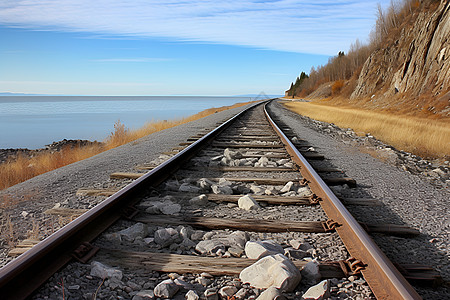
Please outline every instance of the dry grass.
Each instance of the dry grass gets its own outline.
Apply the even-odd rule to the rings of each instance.
[[[397,115],[392,114],[347,107],[339,107],[328,105],[324,103],[302,102],[289,103],[285,103],[286,107],[295,112],[308,117],[318,120],[336,124],[341,127],[347,128],[351,128],[359,134],[369,133],[381,140],[399,149],[417,154],[424,157],[435,158],[450,158],[450,123],[446,120],[432,120],[418,117]]]
[[[114,148],[143,137],[152,133],[193,121],[218,112],[233,108],[244,106],[250,102],[245,103],[238,103],[234,105],[208,109],[186,118],[170,121],[149,122],[141,128],[136,130],[129,130],[119,121],[115,122],[114,129],[115,129],[105,141],[103,146],[67,147],[64,148],[57,152],[52,153],[48,152],[43,152],[32,157],[23,155],[19,155],[16,159],[0,164],[0,190],[7,188],[36,176],[56,169],[61,167],[93,156],[107,150]],[[4,205],[12,204],[9,199],[4,198],[1,204]]]

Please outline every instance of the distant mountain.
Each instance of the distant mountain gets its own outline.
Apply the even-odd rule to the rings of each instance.
[[[236,95],[232,97],[258,97],[258,95],[261,99],[261,94],[247,94],[243,95]],[[273,98],[284,97],[284,95],[278,94],[274,95],[276,94],[270,94],[268,95],[264,94],[264,97]]]

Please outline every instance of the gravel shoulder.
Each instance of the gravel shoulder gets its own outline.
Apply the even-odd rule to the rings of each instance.
[[[271,110],[286,124],[291,127],[294,133],[299,137],[308,141],[336,167],[344,171],[346,176],[354,178],[359,186],[355,189],[342,188],[333,190],[338,194],[348,197],[361,197],[379,199],[382,203],[382,207],[349,207],[350,212],[360,221],[404,224],[419,230],[421,234],[414,238],[401,238],[376,235],[374,239],[391,260],[401,263],[420,263],[430,265],[440,272],[445,281],[450,281],[450,249],[449,241],[450,223],[448,215],[448,208],[450,204],[450,195],[447,182],[424,176],[425,171],[418,174],[413,174],[398,164],[398,159],[392,159],[394,152],[390,147],[390,159],[384,159],[379,155],[375,155],[378,159],[372,156],[377,151],[386,152],[383,147],[376,148],[367,146],[367,138],[359,138],[347,129],[343,130],[329,124],[312,120],[292,112],[288,110],[278,102],[273,102],[270,106]],[[428,299],[446,299],[450,298],[450,292],[448,288],[443,287],[436,289],[420,289],[421,296]]]
[[[40,239],[47,236],[62,225],[60,220],[44,215],[44,211],[62,203],[70,203],[72,208],[88,208],[93,206],[97,203],[85,203],[76,194],[77,189],[104,185],[106,181],[110,186],[122,187],[123,181],[117,183],[109,179],[109,175],[114,172],[136,172],[135,166],[147,163],[158,158],[162,152],[169,151],[178,146],[179,142],[184,142],[190,137],[197,134],[207,132],[204,130],[215,128],[217,123],[222,123],[248,106],[241,107],[219,112],[201,119],[184,124],[155,133],[114,149],[102,153],[95,156],[38,176],[0,192],[0,199],[11,204],[0,208],[1,216],[0,267],[12,259],[5,257],[12,243],[25,239],[38,234]]]

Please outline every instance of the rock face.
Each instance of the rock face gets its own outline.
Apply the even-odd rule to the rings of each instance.
[[[300,281],[301,277],[300,271],[297,268],[288,258],[281,254],[267,256],[257,261],[257,262],[241,271],[239,278],[245,283],[248,283],[252,286],[258,288],[264,288],[275,287],[283,291],[288,292],[293,291]]]
[[[357,85],[350,98],[369,97],[375,93],[385,86],[385,95],[389,96],[398,92],[402,93],[407,92],[412,96],[418,96],[422,94],[430,94],[434,96],[436,102],[448,102],[450,95],[449,90],[450,82],[450,3],[443,0],[437,9],[420,13],[411,29],[403,29],[397,38],[389,45],[376,50],[371,54],[365,63],[358,79]]]

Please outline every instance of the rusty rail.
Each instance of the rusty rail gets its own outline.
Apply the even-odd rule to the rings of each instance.
[[[320,204],[329,218],[335,222],[336,228],[335,228],[353,259],[348,262],[349,272],[361,271],[377,299],[422,299],[418,294],[386,256],[373,241],[360,225],[354,218],[303,156],[275,123],[267,112],[267,103],[264,108],[266,117],[285,145],[287,150],[294,162],[300,166],[300,171],[304,179],[318,199]]]
[[[132,205],[138,202],[138,197],[147,189],[152,186],[156,186],[161,183],[176,171],[181,165],[192,157],[235,121],[241,115],[250,109],[262,103],[258,102],[237,114],[168,160],[125,187],[39,243],[31,249],[26,252],[0,269],[0,299],[25,299],[51,276],[75,257],[81,261],[89,259],[81,257],[85,254],[89,255],[95,252],[95,248],[89,248],[89,242],[93,240],[120,218],[129,216]]]

